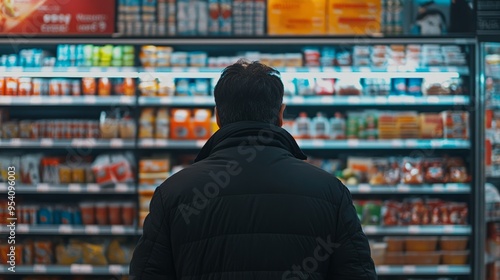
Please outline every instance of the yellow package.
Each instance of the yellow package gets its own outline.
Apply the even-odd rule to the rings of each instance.
[[[269,0],[267,12],[268,14],[268,35],[321,35],[326,34],[326,14],[325,10],[326,6],[326,0]]]
[[[57,264],[62,265],[68,265],[82,263],[83,253],[83,251],[82,244],[77,242],[71,242],[66,246],[60,244],[56,246],[56,254]]]
[[[106,258],[104,252],[105,249],[103,244],[99,244],[83,243],[83,263],[85,264],[96,265],[107,265],[108,263]]]
[[[132,249],[128,246],[127,246],[120,244],[120,240],[118,239],[113,239],[109,245],[107,252],[107,257],[109,261],[109,263],[114,264],[129,264],[131,260],[132,254]]]
[[[369,34],[380,33],[381,27],[381,0],[353,0],[349,1],[341,0],[328,0],[327,10],[328,26],[327,24],[328,34],[337,35]]]

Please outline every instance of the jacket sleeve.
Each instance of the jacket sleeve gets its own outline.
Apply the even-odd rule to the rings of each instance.
[[[175,280],[176,278],[170,238],[170,231],[160,189],[157,188],[150,203],[150,211],[145,220],[143,229],[143,233],[134,251],[130,266],[130,280]]]
[[[337,229],[335,233],[335,248],[330,259],[330,265],[327,279],[332,280],[376,280],[377,278],[374,264],[371,256],[370,247],[366,236],[362,230],[360,222],[353,204],[350,192],[341,182],[340,185],[342,196],[337,217]]]

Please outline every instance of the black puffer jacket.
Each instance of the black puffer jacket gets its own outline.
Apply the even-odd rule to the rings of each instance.
[[[256,122],[242,122],[228,125],[217,132],[207,143],[198,156],[196,163],[174,175],[157,188],[150,205],[150,212],[145,221],[144,232],[134,253],[129,272],[133,280],[177,279],[182,280],[209,280],[284,279],[297,280],[334,279],[338,280],[351,279],[373,280],[377,278],[366,237],[363,233],[348,190],[339,180],[322,170],[304,162],[305,157],[292,137],[284,129]]]

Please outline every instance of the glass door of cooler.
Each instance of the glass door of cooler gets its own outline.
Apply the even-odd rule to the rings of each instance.
[[[486,280],[496,280],[500,279],[500,42],[492,43],[481,43],[481,48],[482,60],[481,58],[482,70],[480,76],[480,83],[485,108],[485,148],[484,146],[485,166],[484,171],[486,178],[484,191],[486,230],[483,235],[485,238],[486,253],[485,257],[486,269]]]

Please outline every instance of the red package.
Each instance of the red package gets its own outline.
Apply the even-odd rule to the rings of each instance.
[[[432,159],[426,159],[424,165],[424,171],[425,169],[424,178],[426,183],[444,183],[447,181],[446,172],[444,164],[444,160],[440,158],[434,158]]]
[[[125,182],[129,182],[133,181],[134,177],[129,163],[126,161],[122,161],[114,163],[109,167],[113,175],[116,180],[116,182],[124,183]]]
[[[402,170],[402,183],[407,184],[422,184],[424,180],[423,179],[423,166],[422,159],[406,157],[403,159]]]
[[[448,178],[448,182],[455,183],[464,183],[469,181],[469,177],[468,174],[467,169],[464,162],[461,158],[450,158],[447,160]]]
[[[53,253],[52,242],[48,241],[37,241],[35,242],[34,243],[34,263],[37,264],[52,264],[54,258]]]
[[[399,203],[394,201],[386,201],[384,205],[383,213],[383,224],[386,226],[394,226],[398,225],[398,213],[400,213],[401,207]]]

